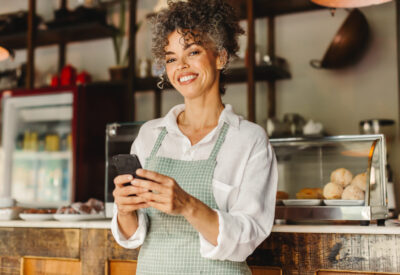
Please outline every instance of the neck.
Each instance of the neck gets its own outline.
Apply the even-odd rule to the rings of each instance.
[[[220,115],[224,108],[220,97],[218,94],[218,99],[208,100],[201,99],[185,100],[185,111],[181,113],[178,117],[178,125],[184,127],[188,127],[195,131],[199,131],[203,129],[212,128],[216,127],[218,123]]]

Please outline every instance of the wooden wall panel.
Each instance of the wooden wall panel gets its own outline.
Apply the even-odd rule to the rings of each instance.
[[[82,267],[82,274],[87,275],[105,275],[105,267],[107,260],[107,230],[103,229],[81,229],[81,233],[82,237],[81,242],[81,260],[84,264]]]
[[[108,259],[127,260],[135,260],[138,258],[139,248],[137,249],[126,249],[117,244],[111,232],[111,230],[107,230],[107,241],[108,245],[107,250]]]
[[[22,260],[22,266],[21,275],[36,275],[40,274],[47,275],[53,274],[62,275],[81,275],[81,262],[77,260],[73,259],[64,259],[50,258],[24,257]]]
[[[43,228],[0,228],[0,256],[19,256],[32,255],[46,257],[69,258],[74,258],[78,259],[80,255],[79,246],[80,248],[80,229]]]
[[[20,268],[21,264],[20,260],[21,258],[19,256],[15,257],[5,256],[1,256],[0,259],[0,275],[20,275]]]
[[[137,261],[129,261],[123,260],[125,261],[115,260],[111,260],[108,264],[109,267],[107,275],[135,275],[136,273]]]
[[[260,245],[256,251],[248,258],[248,265],[281,266],[284,275],[315,275],[316,270],[349,270],[371,272],[390,272],[400,274],[400,235],[334,234],[294,233],[272,233],[268,239]]]

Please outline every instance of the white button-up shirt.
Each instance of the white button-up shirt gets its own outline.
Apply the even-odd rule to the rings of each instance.
[[[149,155],[163,127],[168,131],[157,154],[158,156],[182,160],[199,160],[208,158],[214,146],[224,122],[230,125],[224,142],[217,156],[217,163],[214,173],[213,184],[213,194],[219,209],[213,209],[217,212],[219,219],[219,234],[217,240],[217,246],[212,245],[199,233],[201,255],[206,258],[223,260],[244,261],[270,233],[273,224],[277,183],[277,163],[274,152],[263,128],[242,118],[234,113],[231,106],[227,104],[221,114],[219,119],[218,126],[208,134],[199,142],[192,146],[190,141],[179,129],[177,123],[177,117],[185,108],[185,104],[173,107],[165,117],[146,122],[141,128],[132,146],[131,153],[138,155],[140,162],[144,165],[146,159]],[[111,229],[115,240],[123,247],[132,249],[138,247],[144,242],[149,221],[147,215],[142,211],[138,209],[138,230],[127,240],[119,230],[117,220],[117,208],[114,206],[114,216],[112,220]]]

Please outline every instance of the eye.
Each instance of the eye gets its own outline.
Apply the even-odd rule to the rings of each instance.
[[[174,58],[170,58],[166,60],[167,65],[169,63],[175,62],[173,61],[177,60]]]
[[[197,55],[201,52],[197,50],[193,50],[195,51],[191,51],[189,54],[190,56]]]

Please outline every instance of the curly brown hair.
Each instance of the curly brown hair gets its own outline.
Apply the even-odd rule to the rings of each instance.
[[[182,36],[184,45],[191,39],[194,39],[196,43],[205,47],[212,46],[217,54],[224,50],[227,52],[227,63],[232,57],[236,57],[236,54],[239,49],[238,41],[238,36],[244,33],[243,29],[239,25],[238,18],[234,9],[227,3],[223,0],[190,0],[186,1],[168,1],[168,8],[160,11],[151,18],[152,28],[152,51],[156,63],[165,67],[165,48],[168,44],[168,35],[177,30]],[[225,91],[224,84],[226,69],[222,69],[220,77],[220,91],[222,95]],[[168,78],[165,75],[160,78],[163,80]]]

